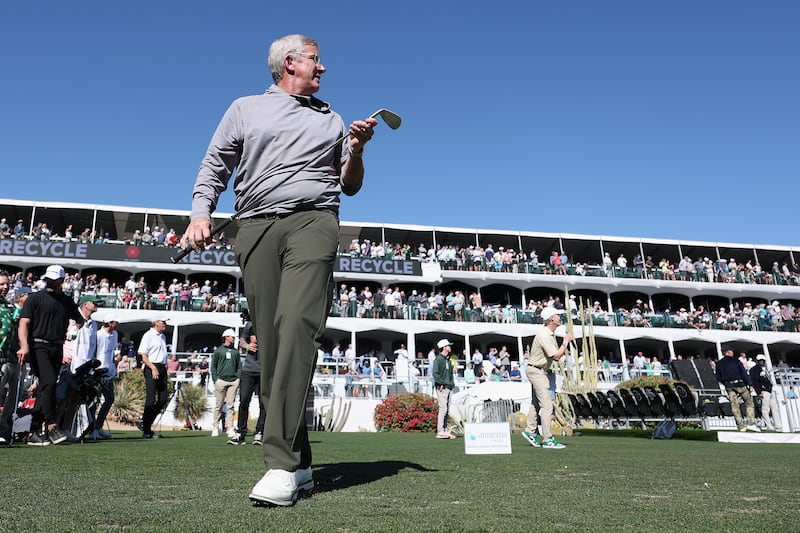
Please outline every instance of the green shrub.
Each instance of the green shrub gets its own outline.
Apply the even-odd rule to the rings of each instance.
[[[419,393],[402,393],[389,396],[376,406],[374,416],[375,425],[378,431],[423,432],[431,432],[436,430],[438,411],[438,403],[430,396]]]

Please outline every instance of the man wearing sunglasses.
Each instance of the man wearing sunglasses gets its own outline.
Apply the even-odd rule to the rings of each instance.
[[[184,237],[188,245],[198,251],[211,242],[211,214],[235,170],[236,210],[247,208],[241,215],[236,248],[261,359],[261,395],[267,417],[262,448],[267,472],[252,490],[249,497],[257,502],[283,506],[294,505],[300,491],[313,489],[311,450],[305,424],[305,404],[333,290],[332,270],[338,247],[339,194],[353,195],[361,188],[364,172],[362,157],[365,144],[371,139],[376,119],[355,120],[347,129],[341,117],[330,109],[329,104],[315,97],[325,70],[316,41],[304,35],[290,35],[272,42],[267,59],[275,83],[263,94],[238,99],[227,110],[212,139],[200,168],[193,192],[191,222]],[[350,136],[327,153],[323,151],[349,132]],[[293,176],[308,161],[315,162]]]

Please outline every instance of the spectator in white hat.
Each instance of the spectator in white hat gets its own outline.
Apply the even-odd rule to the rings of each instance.
[[[552,361],[558,361],[564,354],[569,343],[574,338],[572,333],[566,333],[560,347],[555,336],[555,331],[561,323],[560,311],[552,307],[545,307],[540,315],[544,325],[536,335],[533,341],[530,358],[527,363],[526,374],[531,385],[532,395],[532,401],[527,417],[527,426],[522,435],[532,446],[547,449],[563,449],[565,446],[554,439],[551,430],[553,407],[550,390],[554,389],[555,377],[550,368]],[[541,441],[537,433],[537,425],[541,426]]]
[[[101,393],[104,400],[95,420],[95,431],[92,436],[96,440],[97,438],[106,439],[111,437],[111,432],[103,428],[108,413],[115,399],[114,379],[117,373],[117,368],[114,359],[114,353],[118,343],[118,334],[117,329],[119,322],[115,315],[106,317],[104,325],[97,332],[97,357],[101,363],[98,371],[106,370],[102,378],[103,388]]]
[[[432,373],[439,404],[436,439],[454,439],[458,437],[449,433],[448,426],[449,407],[454,386],[453,368],[450,356],[453,344],[447,339],[442,339],[437,343],[438,353],[435,357]]]
[[[222,332],[223,344],[212,353],[210,371],[212,380],[214,384],[215,402],[212,433],[212,437],[218,436],[222,405],[226,405],[225,427],[227,428],[227,434],[230,439],[238,438],[234,426],[234,401],[240,384],[241,360],[238,350],[234,346],[236,335],[234,329],[228,328]]]

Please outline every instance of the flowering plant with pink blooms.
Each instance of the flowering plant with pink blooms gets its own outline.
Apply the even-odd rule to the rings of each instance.
[[[438,404],[435,399],[427,395],[419,393],[400,393],[389,396],[376,406],[374,413],[375,425],[378,431],[423,432],[431,432],[436,430],[438,410]]]

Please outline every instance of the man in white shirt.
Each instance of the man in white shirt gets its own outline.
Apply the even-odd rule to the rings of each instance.
[[[117,374],[117,368],[115,360],[115,353],[118,343],[118,334],[117,330],[118,320],[112,315],[106,319],[104,326],[97,330],[97,358],[101,363],[97,370],[101,371],[105,370],[103,377],[103,388],[102,392],[103,402],[95,421],[95,430],[92,435],[95,440],[99,438],[106,439],[111,437],[111,432],[102,428],[108,413],[115,400],[114,378]]]
[[[408,352],[404,344],[401,344],[399,349],[394,351],[395,357],[395,375],[398,382],[404,382],[408,381],[409,373],[409,363]]]
[[[476,347],[474,352],[472,356],[472,360],[473,364],[476,368],[482,364],[483,360],[483,355],[478,347]]]
[[[355,369],[356,354],[352,344],[348,344],[348,346],[345,352],[345,361],[348,369]]]
[[[167,388],[167,377],[166,366],[167,356],[166,339],[164,333],[167,323],[166,317],[159,317],[153,321],[152,327],[143,335],[138,350],[144,369],[146,388],[146,398],[142,424],[143,433],[142,438],[147,439],[159,438],[152,432],[152,424],[160,411],[166,406],[168,401]]]
[[[77,335],[74,341],[70,371],[74,374],[79,367],[85,363],[96,358],[97,342],[97,324],[91,317],[97,310],[97,301],[95,296],[90,294],[83,294],[78,301],[79,311],[84,318],[84,322],[82,327],[76,329],[75,334]]]
[[[172,284],[170,284],[168,288],[169,300],[169,310],[177,310],[180,297],[180,292],[182,287],[182,283],[178,282],[178,278],[174,278]]]
[[[642,352],[638,352],[633,358],[633,362],[634,376],[636,377],[640,377],[643,375],[645,367],[645,358]]]
[[[82,327],[72,321],[68,330],[64,351],[68,354],[71,352],[71,360],[69,360],[69,373],[64,365],[57,387],[57,403],[63,405],[63,412],[59,426],[67,434],[69,441],[76,441],[75,435],[71,433],[76,412],[83,399],[73,391],[74,376],[80,367],[96,358],[97,340],[97,324],[91,317],[97,310],[97,301],[95,296],[87,293],[82,295],[78,302],[78,309],[83,321]],[[70,358],[68,357],[64,359],[65,366]]]

